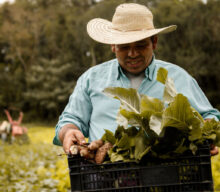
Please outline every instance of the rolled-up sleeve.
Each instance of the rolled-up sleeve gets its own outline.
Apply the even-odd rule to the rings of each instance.
[[[203,92],[194,78],[190,78],[189,80],[188,78],[188,89],[186,89],[189,100],[192,106],[193,107],[202,115],[204,119],[213,118],[218,121],[220,120],[220,114],[218,110],[212,107],[212,106]]]
[[[60,130],[64,125],[69,124],[73,124],[75,125],[81,130],[85,137],[89,137],[89,123],[91,115],[92,109],[91,101],[88,93],[88,89],[89,83],[87,77],[86,79],[86,74],[83,74],[78,80],[74,90],[69,99],[69,101],[67,105],[59,118],[59,120],[56,126],[56,134],[54,138],[53,143],[57,145],[61,145],[61,143],[58,136]]]

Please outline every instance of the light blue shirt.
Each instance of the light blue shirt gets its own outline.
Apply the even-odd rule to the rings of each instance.
[[[114,59],[91,68],[82,75],[78,80],[74,90],[69,99],[69,101],[63,112],[59,118],[58,124],[56,126],[56,134],[54,138],[53,143],[57,145],[61,145],[58,136],[60,129],[65,125],[70,123],[76,125],[83,133],[85,137],[89,137],[89,141],[100,139],[104,133],[106,128],[114,133],[117,127],[116,118],[120,106],[120,102],[117,100],[104,95],[103,90],[108,87],[119,87],[130,88],[130,80],[125,75],[121,69],[117,59]],[[145,78],[142,82],[138,90],[139,94],[145,94],[162,100],[164,88],[164,85],[156,80],[157,70],[161,67],[168,69],[168,76],[174,79],[175,86],[178,93],[181,93],[187,97],[193,107],[202,115],[204,119],[209,118],[214,118],[219,121],[220,117],[220,114],[218,110],[213,108],[197,83],[185,70],[176,65],[153,58],[152,62],[145,71]]]

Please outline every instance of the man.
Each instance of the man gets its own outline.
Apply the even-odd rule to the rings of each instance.
[[[147,7],[138,4],[131,3],[127,4],[122,4],[117,7],[112,22],[102,19],[94,19],[89,22],[87,26],[87,31],[90,37],[99,42],[112,45],[110,46],[117,58],[91,68],[87,71],[79,78],[74,91],[70,97],[69,102],[63,112],[56,127],[56,135],[54,139],[54,144],[62,145],[66,153],[70,153],[70,146],[76,143],[81,145],[85,143],[85,137],[89,137],[90,141],[94,141],[100,139],[104,133],[104,128],[113,132],[117,129],[116,116],[120,105],[119,101],[115,100],[104,95],[102,92],[106,87],[122,87],[127,88],[131,87],[137,89],[139,93],[162,99],[163,93],[163,85],[156,81],[157,70],[161,67],[167,68],[170,77],[174,79],[175,86],[178,92],[188,97],[191,104],[205,119],[215,118],[216,120],[220,119],[220,112],[212,107],[194,79],[185,71],[181,68],[173,64],[162,61],[156,59],[153,53],[157,44],[157,34],[170,32],[175,30],[177,26],[173,25],[155,30],[153,23],[153,15]],[[211,151],[213,155],[218,153],[218,149],[214,145]]]

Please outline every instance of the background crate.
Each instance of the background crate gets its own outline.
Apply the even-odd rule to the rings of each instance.
[[[90,162],[78,156],[69,156],[68,159],[69,169],[71,184],[71,190],[74,191],[128,191],[134,192],[138,191],[149,192],[153,191],[158,192],[165,192],[182,191],[186,192],[195,191],[213,191],[213,183],[211,170],[210,153],[209,145],[204,145],[199,147],[196,155],[192,155],[191,152],[175,159],[162,160],[158,159],[151,160],[145,165],[138,164],[134,162],[121,162],[104,164],[98,165]]]

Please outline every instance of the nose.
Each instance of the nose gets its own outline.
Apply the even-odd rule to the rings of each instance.
[[[139,51],[134,47],[130,47],[128,51],[128,56],[132,58],[134,58],[138,56],[139,55]]]

